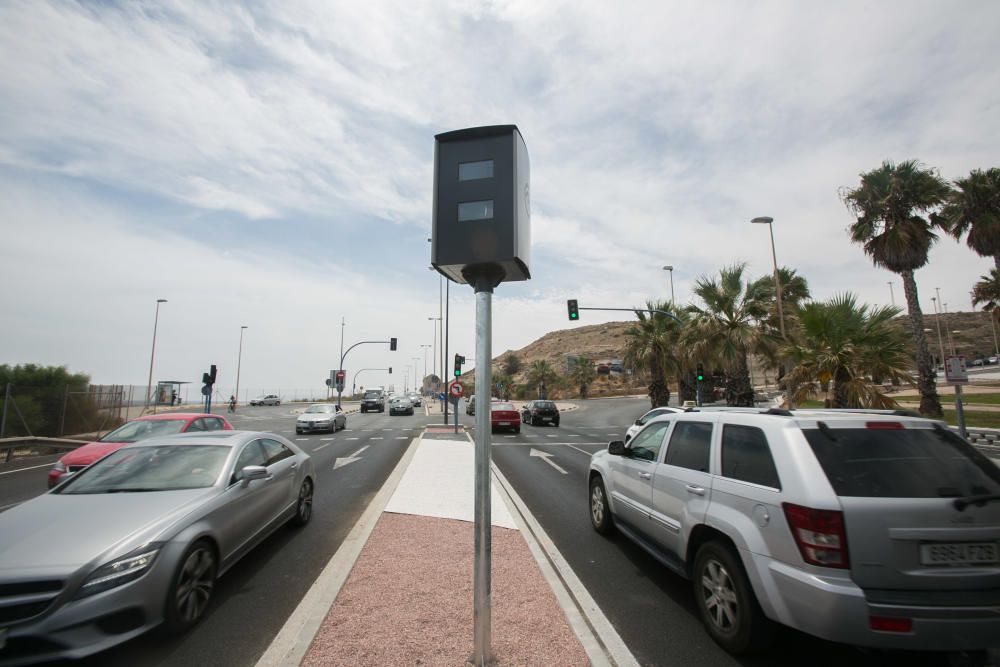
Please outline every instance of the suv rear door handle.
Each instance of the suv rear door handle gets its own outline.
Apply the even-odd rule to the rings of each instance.
[[[651,473],[642,472],[638,472],[638,477],[642,479],[647,480],[651,479],[652,476]]]
[[[701,496],[705,496],[705,488],[695,485],[686,485],[686,490],[690,493]]]

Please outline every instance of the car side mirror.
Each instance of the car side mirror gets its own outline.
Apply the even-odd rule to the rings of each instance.
[[[242,474],[242,487],[246,488],[251,481],[268,478],[269,474],[265,466],[250,465],[243,468],[241,472]]]
[[[636,420],[633,425],[640,426],[642,425],[641,417],[640,419],[636,419]]]
[[[608,449],[609,454],[621,456],[626,454],[626,442],[619,440],[609,442]]]
[[[342,409],[340,405],[336,405],[335,409],[337,413],[338,412],[342,412]]]

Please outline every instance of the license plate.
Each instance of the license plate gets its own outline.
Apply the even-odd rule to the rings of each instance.
[[[1000,561],[996,542],[974,543],[969,543],[945,543],[923,544],[920,548],[921,563],[925,565],[956,565],[979,564],[993,564]]]
[[[510,424],[510,422],[506,421],[502,421],[498,422],[498,425],[503,426],[509,426]]]
[[[542,420],[543,422],[547,422],[551,421],[552,418],[550,417],[543,417]]]

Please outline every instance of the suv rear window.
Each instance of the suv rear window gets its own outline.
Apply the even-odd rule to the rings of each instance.
[[[780,489],[781,486],[766,436],[761,429],[750,426],[727,424],[723,426],[721,445],[721,456],[722,476],[729,478]]]
[[[820,428],[802,430],[837,495],[853,497],[915,498],[952,497],[1000,493],[1000,469],[970,444],[944,428],[922,429],[866,429],[862,428],[832,429],[821,423]]]
[[[381,392],[375,391],[367,391],[364,396],[365,399],[376,399],[381,397]]]

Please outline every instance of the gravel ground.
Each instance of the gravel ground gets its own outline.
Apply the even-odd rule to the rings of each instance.
[[[473,524],[458,520],[384,513],[377,524],[301,664],[305,666],[336,665],[388,665],[457,666],[465,664],[473,649],[472,587]],[[568,625],[562,611],[518,530],[492,527],[492,648],[499,665],[581,666],[589,664],[585,652]]]

